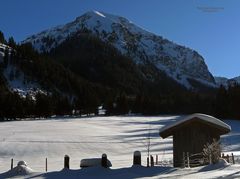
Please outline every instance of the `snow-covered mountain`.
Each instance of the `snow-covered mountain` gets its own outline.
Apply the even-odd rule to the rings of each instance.
[[[230,86],[235,84],[239,84],[240,86],[240,75],[239,77],[231,78],[230,79],[223,77],[214,77],[215,79],[215,81],[218,86],[222,85],[226,87],[228,87],[230,84]]]
[[[73,22],[46,30],[38,34],[32,36],[23,41],[22,43],[31,43],[39,52],[50,51],[65,41],[68,37],[76,35],[79,32],[87,31],[98,37],[102,40],[111,44],[123,54],[133,59],[136,64],[153,64],[158,69],[165,72],[169,76],[181,84],[188,88],[192,87],[188,79],[194,79],[206,85],[216,87],[215,82],[213,77],[204,61],[203,57],[193,50],[177,44],[145,30],[141,28],[125,18],[105,13],[101,13],[96,11],[92,11],[86,13],[81,16],[76,18]]]

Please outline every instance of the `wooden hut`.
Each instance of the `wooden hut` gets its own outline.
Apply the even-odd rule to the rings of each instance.
[[[212,143],[214,139],[219,140],[221,135],[228,133],[231,129],[231,127],[225,123],[218,119],[214,117],[208,115],[196,113],[188,116],[174,123],[164,127],[160,130],[159,135],[163,138],[170,137],[168,136],[173,136],[173,159],[174,167],[181,167],[183,163],[183,157],[184,153],[194,154],[201,153],[204,147],[207,143]]]

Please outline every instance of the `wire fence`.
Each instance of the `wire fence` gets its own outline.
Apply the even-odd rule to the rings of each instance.
[[[203,153],[189,154],[187,151],[186,156],[183,152],[183,167],[196,167],[208,164],[212,164],[213,158],[212,158],[213,156],[212,155],[204,156]],[[226,155],[223,153],[218,157],[224,159],[229,163],[231,164],[235,164],[236,162],[236,155],[235,157],[233,153],[232,152],[230,156],[229,154]],[[240,163],[240,158],[237,159]]]
[[[236,155],[235,158],[235,162],[236,164],[240,164],[240,155]]]
[[[28,167],[32,168],[35,172],[39,172],[56,171],[61,170],[66,166],[65,161],[65,157],[53,158],[50,157],[42,158],[39,157],[34,160],[34,158],[28,158],[24,159],[24,160]],[[12,169],[17,166],[20,161],[23,161],[23,158],[16,157],[14,158],[4,158],[0,159],[0,173],[2,173],[7,172],[7,171]],[[129,159],[118,157],[117,159],[116,157],[112,158],[110,156],[110,161],[114,163],[112,164],[117,164],[121,163],[122,164],[117,166],[120,167],[131,167],[133,164],[133,155],[131,158],[129,155]],[[80,169],[81,158],[79,158],[69,157],[69,168],[74,169]],[[141,159],[141,165],[143,166],[147,166],[147,159],[145,155],[143,155]],[[92,158],[87,158],[90,159]]]
[[[184,167],[182,168],[189,167],[196,167],[205,165],[209,164],[213,164],[212,163],[211,155],[208,156],[208,158],[205,158],[207,157],[202,154],[204,153],[199,153],[191,154],[187,152],[185,154],[183,151],[183,155],[182,162],[178,163],[180,162],[177,163],[172,160],[162,160],[158,161],[158,155],[156,155],[156,165],[168,167],[172,167],[174,165]],[[240,164],[240,155],[234,155],[233,153],[229,154],[226,154],[222,153],[221,156],[218,157],[224,159],[229,163],[232,164]]]
[[[63,169],[65,166],[65,158],[57,158],[59,159],[53,158],[49,158],[45,157],[47,158],[42,158],[41,160],[35,161],[27,161],[28,165],[35,171],[40,172],[54,171]],[[202,153],[191,154],[187,152],[188,153],[183,153],[183,156],[182,163],[178,165],[184,167],[182,168],[189,167],[196,167],[201,166],[207,164],[205,159]],[[147,163],[147,158],[143,157],[141,163],[144,166],[148,166],[150,167],[155,165],[159,166],[168,167],[172,167],[174,163],[173,160],[166,159],[162,159],[161,155],[150,155],[149,161]],[[14,168],[18,163],[18,162],[23,160],[19,158],[14,158],[10,159],[4,158],[5,159],[0,161],[0,168],[5,171],[0,171],[0,173],[5,172],[9,170]],[[221,158],[225,159],[228,163],[235,164],[240,164],[240,155],[233,155],[233,153],[230,154],[232,155],[222,153]],[[79,169],[80,167],[80,159],[72,159],[71,157],[71,161],[69,158],[69,167],[73,169]],[[114,159],[114,161],[117,160],[117,162],[123,162],[124,164],[123,168],[127,166],[125,165],[131,166],[133,159],[129,157],[129,161],[124,160],[119,158],[120,159]]]

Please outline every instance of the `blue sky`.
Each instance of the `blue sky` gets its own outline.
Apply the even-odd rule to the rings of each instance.
[[[51,27],[69,22],[89,10],[96,10],[123,16],[127,18],[143,28],[162,36],[170,40],[198,51],[203,57],[213,75],[229,77],[240,76],[240,13],[239,9],[240,5],[240,0],[7,0],[1,1],[0,20],[0,29],[7,37],[12,36],[19,42],[30,35]],[[205,12],[210,10],[215,12]]]

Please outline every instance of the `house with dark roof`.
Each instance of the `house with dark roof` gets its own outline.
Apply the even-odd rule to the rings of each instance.
[[[172,124],[171,124],[160,129],[159,134],[162,138],[166,138],[173,135],[173,161],[174,167],[181,167],[183,163],[183,155],[187,153],[191,154],[195,154],[203,152],[204,146],[208,143],[212,143],[214,139],[219,140],[221,135],[225,134],[231,131],[231,127],[222,121],[214,117],[208,115],[196,113],[185,117]]]

